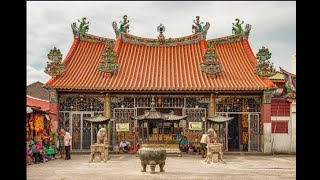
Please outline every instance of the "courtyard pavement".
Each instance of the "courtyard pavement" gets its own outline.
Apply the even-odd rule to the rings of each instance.
[[[147,165],[147,172],[141,172],[140,158],[133,154],[110,154],[110,158],[106,163],[100,162],[89,163],[90,155],[71,155],[71,160],[56,159],[45,163],[35,164],[27,166],[27,180],[34,180],[97,180],[114,179],[118,180],[145,179],[185,179],[189,180],[194,179],[224,179],[222,180],[249,179],[263,180],[272,179],[296,179],[296,155],[278,155],[274,156],[270,155],[224,155],[225,163],[207,164],[200,155],[187,155],[183,154],[183,157],[177,157],[177,155],[168,155],[164,168],[165,172],[159,173],[159,166],[156,166],[156,174],[150,174],[150,167]]]

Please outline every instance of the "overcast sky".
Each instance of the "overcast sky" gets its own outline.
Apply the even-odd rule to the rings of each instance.
[[[78,2],[74,1],[64,2],[45,2],[27,1],[27,84],[39,81],[45,83],[51,77],[43,72],[45,68],[49,51],[55,46],[60,49],[64,59],[73,41],[73,36],[70,24],[85,16],[89,22],[89,33],[94,35],[111,38],[116,38],[111,23],[117,20],[118,26],[124,14],[128,15],[130,22],[130,34],[151,38],[155,38],[159,35],[156,29],[161,22],[166,28],[164,34],[167,38],[171,38],[184,36],[192,34],[191,26],[196,16],[199,15],[201,21],[210,23],[211,25],[207,35],[208,39],[231,35],[232,24],[236,17],[252,26],[249,40],[255,55],[262,46],[267,47],[272,54],[271,60],[275,65],[278,71],[280,66],[292,73],[291,56],[296,50],[296,2],[226,2],[198,2],[184,2],[180,1],[172,2],[127,2],[123,1],[113,2]]]

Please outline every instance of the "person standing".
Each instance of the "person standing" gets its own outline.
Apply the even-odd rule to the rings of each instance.
[[[61,132],[64,136],[64,141],[66,154],[66,158],[64,159],[69,160],[71,159],[70,151],[71,145],[71,140],[72,138],[69,132],[67,132],[63,129],[61,129]]]
[[[60,158],[66,158],[64,157],[65,153],[65,149],[64,136],[59,129],[57,129],[57,133],[58,137],[57,135],[58,141],[58,147],[60,154]]]
[[[216,137],[215,131],[211,128],[210,127],[207,131],[207,133],[202,135],[200,142],[200,147],[202,158],[206,158],[206,153],[207,147],[206,147],[208,143],[210,143],[211,138],[213,135],[215,139]]]

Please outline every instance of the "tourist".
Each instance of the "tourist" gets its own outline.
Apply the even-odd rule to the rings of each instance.
[[[124,152],[129,152],[130,150],[130,143],[124,140],[126,139],[123,138],[119,145],[121,151],[122,150]]]
[[[67,132],[63,129],[61,129],[61,132],[64,136],[64,144],[66,153],[66,157],[65,160],[70,160],[71,158],[70,152],[71,144],[71,140],[72,138],[69,132]]]
[[[180,150],[183,152],[188,152],[189,145],[189,141],[188,141],[186,136],[183,136],[183,139],[180,143]]]
[[[60,154],[60,158],[66,158],[64,157],[65,153],[65,149],[64,136],[59,129],[57,129],[56,133],[57,131],[58,145],[58,149]]]

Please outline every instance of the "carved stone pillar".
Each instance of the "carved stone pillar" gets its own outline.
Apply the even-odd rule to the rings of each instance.
[[[209,117],[213,117],[215,114],[215,95],[216,94],[212,93],[210,95],[210,103],[208,111],[208,115]]]

